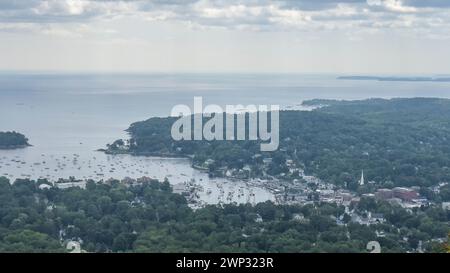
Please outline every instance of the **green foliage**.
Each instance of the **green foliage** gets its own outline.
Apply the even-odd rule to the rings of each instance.
[[[28,146],[28,139],[23,135],[19,133],[12,131],[14,132],[0,132],[0,149],[7,149]]]
[[[21,230],[6,231],[3,227],[0,231],[0,252],[27,253],[32,253],[55,252],[65,252],[65,250],[57,240],[45,234],[25,229]]]
[[[258,203],[255,207],[248,204],[215,206],[211,205],[195,210],[190,209],[183,197],[173,193],[167,181],[161,183],[154,180],[148,180],[133,186],[127,186],[117,181],[105,183],[88,182],[85,189],[77,188],[59,189],[55,188],[39,189],[38,185],[47,181],[18,180],[11,185],[7,179],[0,178],[0,252],[64,252],[67,240],[82,240],[81,249],[91,252],[366,252],[365,246],[369,240],[380,240],[383,252],[400,252],[413,251],[419,240],[428,241],[434,238],[444,238],[448,232],[449,212],[435,207],[421,209],[414,213],[408,213],[403,208],[363,199],[358,210],[369,210],[385,214],[387,223],[368,226],[360,225],[351,221],[344,212],[344,208],[335,204],[318,204],[302,206],[287,206],[275,205],[271,202]],[[338,225],[336,219],[340,215],[348,225]],[[385,231],[386,237],[377,238],[375,231]],[[303,220],[295,219],[294,215],[304,215]],[[429,251],[438,251],[440,248],[430,246]],[[409,238],[408,243],[403,240],[404,236]]]
[[[356,190],[359,186],[356,182],[363,168],[367,180],[376,181],[376,187],[415,186],[426,187],[450,180],[450,147],[448,143],[450,136],[450,100],[417,98],[418,99],[395,99],[389,100],[377,99],[361,101],[314,101],[305,103],[329,105],[310,112],[298,111],[281,111],[280,116],[280,147],[278,151],[261,154],[274,159],[266,168],[267,173],[274,176],[287,172],[286,159],[291,159],[308,174],[313,174],[326,181]],[[128,152],[135,154],[156,154],[184,156],[193,156],[194,165],[203,166],[206,160],[211,159],[215,162],[207,167],[211,174],[221,175],[216,171],[222,167],[240,169],[246,164],[252,167],[251,176],[260,176],[263,165],[262,160],[255,155],[260,154],[258,141],[173,141],[170,135],[170,130],[175,118],[153,118],[146,121],[134,123],[129,129],[132,136]],[[446,191],[443,198],[448,200]]]

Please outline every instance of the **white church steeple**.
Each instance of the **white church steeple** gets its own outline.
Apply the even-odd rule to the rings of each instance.
[[[364,185],[364,173],[362,169],[361,175],[360,182],[359,180],[359,185],[362,185],[360,186]]]

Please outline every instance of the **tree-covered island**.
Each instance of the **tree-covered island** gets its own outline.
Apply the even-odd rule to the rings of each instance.
[[[14,131],[12,132],[0,132],[0,150],[3,149],[10,149],[23,148],[29,146],[28,139],[22,134],[21,134]]]

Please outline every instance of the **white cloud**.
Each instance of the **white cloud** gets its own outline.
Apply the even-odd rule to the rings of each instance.
[[[419,10],[415,7],[411,6],[405,6],[401,0],[367,0],[367,3],[369,6],[382,7],[389,11],[404,13],[411,13],[416,12]]]
[[[271,1],[267,0],[252,0],[248,1],[230,0],[195,0],[185,1],[173,0],[169,1],[155,0],[24,0],[7,3],[0,3],[0,22],[7,24],[17,24],[18,31],[23,28],[23,23],[46,24],[67,24],[71,23],[88,24],[93,21],[126,17],[140,18],[146,21],[179,21],[204,28],[215,27],[256,31],[261,30],[315,30],[352,29],[356,31],[369,28],[410,28],[412,32],[418,26],[432,29],[440,25],[447,25],[450,21],[448,14],[450,6],[441,0],[431,0],[427,5],[415,0],[344,0],[340,1],[324,0],[300,0],[296,1],[286,0]],[[7,29],[15,29],[11,25]]]
[[[79,15],[83,14],[86,10],[93,2],[88,1],[78,0],[51,0],[49,1],[43,1],[36,7],[32,9],[35,14],[40,15],[45,15],[49,14],[54,15]]]

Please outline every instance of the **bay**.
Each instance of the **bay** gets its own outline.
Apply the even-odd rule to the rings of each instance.
[[[94,74],[9,73],[0,73],[0,131],[19,131],[27,136],[32,147],[15,150],[0,150],[0,176],[6,176],[12,181],[18,178],[46,178],[52,181],[73,176],[78,179],[138,178],[144,176],[160,179],[168,178],[172,185],[194,180],[205,189],[200,194],[200,199],[206,203],[229,202],[260,202],[274,199],[273,194],[261,187],[250,186],[243,182],[209,178],[207,174],[193,169],[187,159],[147,157],[137,157],[126,155],[107,155],[96,150],[119,138],[128,138],[125,130],[131,123],[157,116],[168,116],[173,106],[180,104],[193,105],[193,96],[202,96],[204,104],[217,104],[223,107],[228,104],[280,105],[282,109],[292,109],[309,110],[301,106],[301,101],[309,99],[350,99],[409,97],[450,97],[450,82],[389,82],[337,80],[337,75],[249,74]],[[227,200],[223,197],[238,190],[244,193]]]

